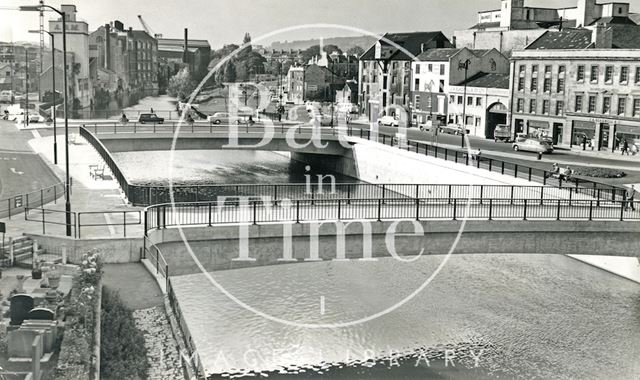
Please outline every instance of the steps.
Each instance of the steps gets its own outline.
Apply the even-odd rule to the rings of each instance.
[[[34,240],[27,236],[22,236],[11,239],[5,243],[4,251],[0,246],[0,266],[6,267],[15,266],[27,268],[33,268],[34,250],[38,260],[43,260],[48,263],[61,263],[62,259],[60,255],[47,253],[44,249],[37,247],[37,244]],[[12,263],[11,257],[13,257],[13,261]]]

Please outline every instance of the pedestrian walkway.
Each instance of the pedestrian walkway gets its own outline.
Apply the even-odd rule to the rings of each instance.
[[[593,150],[588,147],[584,150],[578,146],[573,146],[568,150],[573,154],[578,156],[591,157],[597,157],[607,159],[622,160],[636,163],[640,166],[640,154],[633,155],[631,152],[627,155],[623,155],[618,149],[614,152],[601,150],[602,151]]]

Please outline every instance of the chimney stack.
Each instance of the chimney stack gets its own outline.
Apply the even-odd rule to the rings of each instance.
[[[111,31],[110,24],[105,24],[105,47],[104,52],[105,50],[105,56],[104,67],[107,69],[111,69],[111,54],[110,41],[110,37]]]
[[[596,49],[612,49],[612,29],[607,26],[607,25],[602,23],[598,23],[594,28],[592,34],[592,44],[593,42]]]
[[[183,59],[183,63],[187,63],[188,51],[188,28],[184,28],[184,48]]]

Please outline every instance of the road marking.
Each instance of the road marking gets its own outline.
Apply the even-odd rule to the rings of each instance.
[[[36,138],[41,138],[41,136],[38,131],[39,130],[33,129],[32,128],[31,132],[35,139]]]
[[[107,226],[111,235],[116,235],[116,232],[114,227],[112,224],[110,216],[106,213],[103,213],[104,217],[107,224]]]
[[[325,313],[325,298],[326,297],[322,296],[320,298],[320,311],[321,315],[324,315]]]
[[[10,171],[15,174],[19,175],[23,175],[25,173],[21,171],[17,171],[16,169],[12,167],[11,169],[10,167]]]

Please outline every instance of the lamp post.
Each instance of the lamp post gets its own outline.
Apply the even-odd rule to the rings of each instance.
[[[467,87],[468,71],[471,60],[467,58],[467,60],[459,62],[458,70],[465,70],[465,75],[463,95],[463,110],[461,138],[461,148],[464,148],[464,137],[466,133],[466,106],[467,102],[466,93]]]
[[[25,104],[24,117],[25,115],[24,122],[25,126],[29,126],[29,87],[28,83],[29,79],[29,70],[28,53],[28,49],[26,45],[25,47]]]
[[[54,164],[57,165],[58,164],[57,155],[57,134],[56,111],[56,101],[55,62],[55,40],[53,34],[45,30],[42,31],[47,34],[51,37],[52,59],[52,84],[53,108],[52,112],[53,126],[53,140]],[[40,33],[40,31],[33,30],[29,30],[29,33]]]
[[[59,14],[62,20],[63,48],[63,82],[64,90],[63,94],[64,104],[64,119],[65,141],[65,213],[66,235],[70,237],[72,232],[71,223],[70,182],[69,163],[69,142],[68,119],[68,90],[67,67],[66,30],[66,13],[48,5],[43,4],[35,6],[19,6],[20,11],[41,12],[43,8],[49,9]]]

